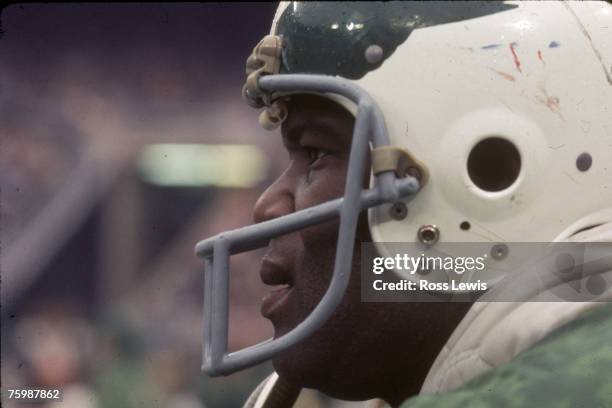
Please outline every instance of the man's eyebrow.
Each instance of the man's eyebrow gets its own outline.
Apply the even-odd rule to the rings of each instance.
[[[291,119],[284,124],[281,132],[286,145],[289,147],[293,146],[296,147],[300,145],[306,129],[320,132],[322,134],[328,134],[339,142],[343,142],[352,137],[352,129],[345,131],[345,124],[337,118],[327,115],[310,115],[308,116],[300,116],[295,119]]]
[[[289,124],[283,126],[281,131],[283,139],[285,146],[290,147],[296,147],[300,145],[300,141],[304,130],[307,126],[302,119],[297,124],[293,121],[289,122]]]

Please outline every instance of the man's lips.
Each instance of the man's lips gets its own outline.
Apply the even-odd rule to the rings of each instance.
[[[261,313],[264,317],[269,318],[278,310],[282,309],[287,303],[293,288],[292,278],[288,268],[282,267],[280,262],[271,261],[267,256],[262,260],[260,274],[263,283],[274,287],[262,300],[261,309]]]
[[[275,312],[281,309],[286,305],[289,298],[293,289],[290,285],[284,285],[274,289],[263,297],[260,311],[263,317],[267,318],[271,318]]]

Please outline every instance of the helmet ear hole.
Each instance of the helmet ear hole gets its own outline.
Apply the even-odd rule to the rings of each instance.
[[[473,183],[482,190],[490,192],[502,191],[511,186],[517,179],[519,175],[521,167],[521,156],[516,146],[510,141],[501,137],[488,137],[478,142],[472,149],[468,157],[467,164],[468,175]]]

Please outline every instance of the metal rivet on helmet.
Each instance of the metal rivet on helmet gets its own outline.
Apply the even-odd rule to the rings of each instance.
[[[396,202],[390,207],[389,212],[391,218],[395,220],[401,220],[405,219],[408,213],[408,209],[405,203],[401,202]]]
[[[426,245],[433,245],[439,240],[440,234],[438,227],[434,225],[424,225],[419,228],[417,235],[420,242]]]
[[[376,64],[380,62],[383,58],[383,49],[379,45],[373,44],[375,45],[370,45],[365,51],[365,58],[368,63],[372,64]]]

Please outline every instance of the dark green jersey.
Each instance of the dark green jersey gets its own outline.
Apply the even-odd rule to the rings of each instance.
[[[453,391],[441,394],[416,396],[403,403],[402,408],[449,407],[554,407],[577,408],[612,408],[612,303],[608,303],[584,314],[583,316],[554,331],[537,344],[523,352],[510,362],[494,369]]]

